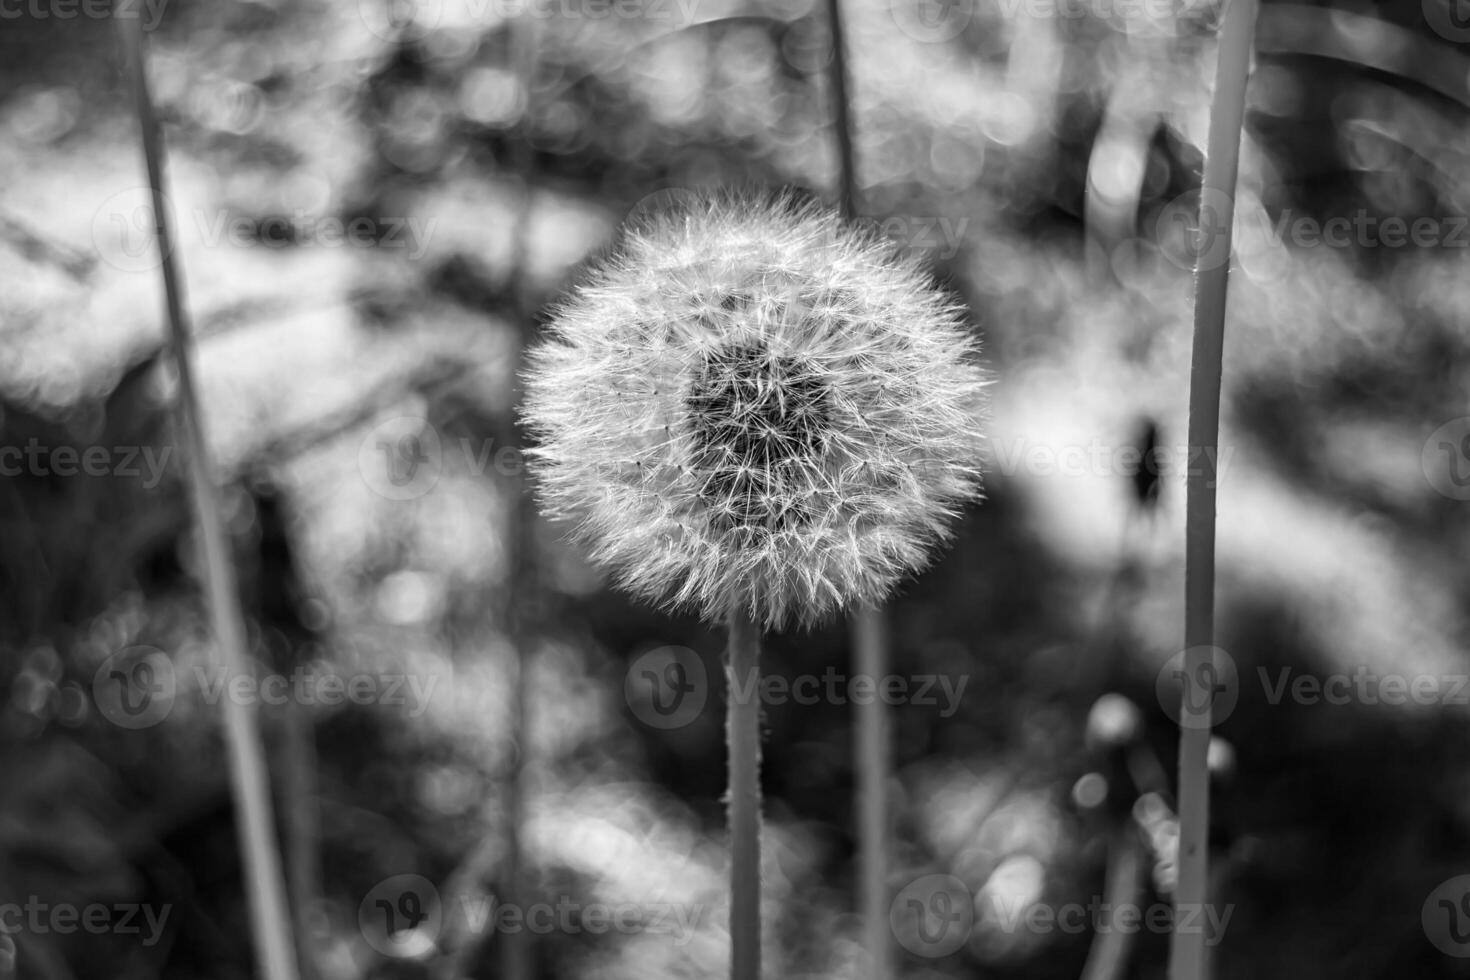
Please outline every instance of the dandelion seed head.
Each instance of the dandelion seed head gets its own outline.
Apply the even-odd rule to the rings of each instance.
[[[964,503],[980,498],[985,376],[961,308],[934,285],[920,264],[826,210],[785,197],[702,196],[625,228],[617,245],[559,305],[545,339],[531,354],[523,416],[537,443],[530,456],[538,496],[549,515],[573,522],[593,561],[611,570],[621,586],[646,599],[721,620],[736,602],[767,628],[814,623],[843,606],[880,603],[903,577],[927,565]]]

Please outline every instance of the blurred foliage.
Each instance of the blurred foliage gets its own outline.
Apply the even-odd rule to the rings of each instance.
[[[535,940],[543,977],[718,976],[723,968],[722,731],[717,697],[689,727],[660,732],[637,720],[622,696],[628,663],[660,645],[688,645],[719,678],[720,635],[627,603],[522,504],[516,467],[486,462],[513,446],[516,353],[539,311],[645,196],[664,189],[746,183],[833,193],[836,161],[820,4],[643,1],[636,16],[594,16],[591,2],[534,7],[550,15],[507,19],[495,3],[177,2],[151,26],[152,78],[165,117],[179,253],[197,331],[209,429],[224,469],[256,654],[273,665],[408,674],[438,685],[421,713],[378,705],[313,706],[321,879],[311,941],[320,978],[437,976],[451,953],[470,976],[494,976],[498,938],[444,927],[441,956],[393,961],[372,950],[357,918],[364,896],[391,874],[421,873],[454,901],[503,893],[509,776],[524,773],[523,847],[532,895],[703,907],[694,937],[550,935]],[[847,3],[861,208],[971,304],[996,377],[989,501],[967,516],[955,547],[893,602],[896,672],[970,679],[957,712],[895,708],[895,890],[924,873],[953,873],[974,894],[1062,904],[1103,894],[1112,840],[1142,841],[1141,902],[1167,897],[1174,728],[1153,692],[1182,635],[1182,467],[1151,481],[1111,464],[1071,473],[1028,463],[1031,451],[1184,443],[1191,239],[1212,63],[1212,3]],[[1360,215],[1449,222],[1469,209],[1468,51],[1432,29],[1454,0],[1421,4],[1265,4],[1244,143],[1227,353],[1219,543],[1219,636],[1241,672],[1241,703],[1220,727],[1215,854],[1220,899],[1235,907],[1216,976],[1470,976],[1425,940],[1419,909],[1432,888],[1470,863],[1470,784],[1463,708],[1270,704],[1256,672],[1465,674],[1470,511],[1426,482],[1420,455],[1429,432],[1466,412],[1470,254],[1465,247],[1301,247],[1260,232],[1278,222]],[[162,479],[24,474],[0,482],[0,901],[151,903],[175,910],[161,943],[121,934],[18,936],[20,977],[247,977],[251,958],[221,746],[210,706],[190,680],[209,657],[177,464]],[[48,16],[44,5],[0,25],[0,446],[172,447],[157,274],[134,240],[141,167],[109,21]],[[767,709],[768,925],[781,977],[849,977],[856,963],[849,706]],[[1074,977],[1084,968],[1092,936],[1014,931],[983,917],[957,954],[906,960],[906,976]],[[109,656],[138,643],[168,651],[182,687],[163,724],[126,732],[97,712],[92,680]],[[443,450],[437,484],[415,499],[390,499],[372,473],[380,424],[406,416],[428,420]],[[769,641],[768,670],[788,677],[846,663],[841,623]],[[1161,976],[1166,937],[1140,933],[1128,976]],[[274,759],[287,758],[288,712],[264,711]],[[329,243],[322,229],[357,221],[373,245]],[[515,663],[525,668],[525,735],[514,726]]]

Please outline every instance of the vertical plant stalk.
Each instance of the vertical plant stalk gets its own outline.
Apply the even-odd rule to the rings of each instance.
[[[227,680],[248,673],[242,614],[207,443],[192,362],[192,346],[179,273],[174,256],[163,185],[164,153],[157,115],[148,89],[141,20],[122,16],[116,20],[121,31],[151,194],[170,336],[178,377],[177,422],[186,452],[190,495],[197,525],[211,624]],[[270,793],[258,720],[253,707],[229,697],[222,699],[229,772],[258,971],[267,980],[297,980],[280,855],[273,834]]]
[[[283,706],[280,727],[280,790],[285,829],[286,880],[294,924],[298,966],[302,980],[317,980],[319,973],[316,958],[321,948],[321,938],[316,925],[322,899],[320,797],[315,729],[311,708],[306,704],[289,703]]]
[[[887,980],[891,975],[892,953],[890,943],[887,852],[889,825],[887,802],[890,743],[888,712],[882,698],[873,698],[870,703],[854,705],[854,746],[858,762],[857,781],[857,815],[859,850],[860,904],[869,974],[872,980]],[[889,651],[888,618],[882,608],[863,608],[854,612],[851,619],[854,633],[856,674],[872,677],[880,683],[888,671]]]
[[[510,525],[506,530],[509,571],[506,621],[514,653],[514,688],[511,706],[511,730],[516,746],[507,780],[505,878],[506,901],[524,909],[528,904],[522,831],[526,813],[526,781],[524,776],[530,757],[530,650],[533,625],[527,622],[533,603],[526,601],[537,589],[533,533],[535,513],[522,473],[516,471],[507,481],[514,503],[508,510]],[[520,381],[527,366],[526,354],[534,333],[534,303],[528,283],[535,170],[533,136],[537,58],[540,40],[538,19],[528,13],[513,21],[510,34],[516,73],[524,86],[525,102],[517,139],[513,140],[514,168],[521,183],[521,196],[512,231],[511,264],[506,282],[513,295],[517,326],[517,358],[513,382],[517,387],[514,403],[521,404]],[[508,980],[530,980],[534,972],[533,936],[521,929],[502,936],[501,975]],[[512,440],[519,435],[512,425]]]
[[[838,145],[839,182],[838,186],[839,208],[843,219],[851,220],[856,214],[856,196],[855,159],[850,92],[850,78],[848,70],[844,23],[840,8],[840,0],[826,0],[832,53],[830,68],[834,121]]]
[[[893,958],[887,892],[887,863],[888,831],[887,796],[890,769],[888,706],[878,697],[865,704],[855,704],[853,713],[859,878],[858,904],[862,917],[863,943],[872,980],[887,980]],[[858,215],[856,168],[846,38],[840,0],[827,0],[827,11],[831,41],[830,80],[838,156],[838,207],[843,220],[851,220]],[[888,616],[882,607],[858,609],[850,617],[857,674],[870,676],[880,683],[890,661]]]
[[[1113,830],[1108,850],[1108,868],[1105,884],[1105,907],[1116,909],[1128,906],[1141,907],[1144,897],[1142,890],[1145,868],[1143,843],[1131,818],[1125,816]],[[1134,945],[1134,934],[1120,929],[1113,929],[1095,934],[1079,980],[1122,980],[1127,976],[1131,951]]]
[[[731,980],[758,980],[761,972],[761,878],[760,829],[761,825],[759,665],[760,653],[760,631],[741,601],[732,601],[729,616],[727,735],[729,781],[728,798],[728,818],[731,847],[730,933],[731,937]]]
[[[1212,227],[1222,238],[1201,249],[1196,263],[1194,334],[1190,383],[1188,441],[1206,462],[1188,475],[1186,495],[1185,674],[1179,764],[1180,829],[1176,910],[1202,909],[1207,899],[1209,816],[1208,752],[1213,691],[1196,691],[1208,670],[1214,638],[1214,570],[1217,458],[1226,298],[1240,141],[1257,0],[1229,0],[1223,13],[1203,182],[1202,207],[1215,206],[1221,210]],[[1170,980],[1205,980],[1208,936],[1201,930],[1180,931],[1177,926],[1171,937],[1169,972]]]

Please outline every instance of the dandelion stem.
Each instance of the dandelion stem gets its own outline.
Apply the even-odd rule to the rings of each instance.
[[[856,763],[857,826],[860,892],[859,899],[868,966],[872,980],[886,980],[892,958],[887,889],[887,854],[888,840],[887,789],[889,774],[888,707],[880,698],[854,706],[853,720]],[[845,221],[854,219],[859,213],[850,83],[841,0],[828,0],[827,8],[832,51],[830,72],[839,169],[838,194],[839,212]],[[849,617],[855,646],[856,673],[873,677],[879,683],[888,670],[889,650],[888,616],[882,607],[858,609]]]
[[[1231,234],[1245,96],[1257,0],[1230,0],[1223,14],[1201,200],[1223,212],[1213,216],[1212,231],[1221,237],[1200,250],[1195,279],[1195,308],[1188,433],[1189,443],[1206,463],[1188,474],[1186,497],[1185,699],[1180,717],[1191,722],[1181,726],[1179,769],[1180,830],[1176,910],[1202,910],[1207,897],[1209,798],[1207,758],[1210,735],[1209,691],[1201,700],[1192,689],[1197,681],[1207,680],[1214,636],[1214,571],[1216,472],[1225,313]],[[1203,980],[1206,974],[1206,935],[1201,929],[1177,930],[1171,936],[1169,971],[1170,980]]]
[[[180,277],[172,247],[166,197],[163,190],[164,152],[158,121],[147,83],[141,19],[120,17],[119,21],[150,187],[170,335],[178,376],[177,423],[187,451],[189,487],[199,535],[207,598],[218,655],[229,678],[248,673],[242,615],[222,515],[191,359],[191,342]],[[253,707],[241,699],[225,698],[223,704],[228,769],[235,808],[258,972],[268,980],[297,980],[280,855],[273,834],[270,794],[258,721]]]
[[[856,194],[855,161],[844,26],[839,0],[828,0],[827,5],[832,52],[830,76],[831,80],[835,130],[838,142],[839,186],[838,190],[839,210],[844,220],[851,220],[856,214]]]
[[[508,476],[516,503],[507,513],[512,522],[505,530],[509,563],[515,572],[506,590],[505,619],[513,646],[514,694],[510,708],[511,731],[516,747],[507,780],[507,818],[504,880],[509,900],[524,908],[529,896],[522,833],[527,810],[525,773],[530,760],[531,702],[530,664],[533,623],[528,623],[528,608],[537,591],[533,533],[534,511],[520,472]],[[533,136],[537,68],[540,42],[538,18],[527,15],[512,21],[511,33],[516,71],[524,87],[526,102],[517,136],[513,142],[515,167],[522,185],[512,233],[513,248],[507,284],[515,303],[519,332],[516,370],[517,404],[521,401],[520,380],[526,367],[526,353],[534,332],[534,308],[528,281],[535,170]],[[508,980],[527,980],[534,974],[535,952],[531,936],[516,929],[505,936],[501,959],[502,975]]]
[[[731,874],[730,917],[732,980],[758,980],[761,970],[760,856],[761,793],[759,780],[760,758],[760,698],[742,692],[757,692],[761,633],[742,602],[732,602],[729,618],[729,683],[727,730],[729,775],[728,816],[731,845]]]
[[[887,796],[889,767],[889,727],[886,706],[879,697],[854,708],[854,744],[857,760],[857,811],[861,891],[860,898],[869,974],[875,980],[888,980],[891,961],[886,855],[888,836]],[[879,686],[888,669],[888,618],[882,608],[864,607],[852,613],[855,647],[856,675],[872,677]]]

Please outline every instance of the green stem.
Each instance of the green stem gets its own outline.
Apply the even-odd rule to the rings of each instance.
[[[117,18],[121,30],[150,187],[172,350],[178,373],[177,423],[186,449],[190,495],[199,533],[208,605],[219,656],[227,678],[249,674],[244,629],[234,570],[230,557],[193,369],[190,336],[180,278],[172,246],[164,184],[164,150],[147,81],[142,27],[139,18]],[[268,980],[297,980],[280,854],[275,841],[263,745],[255,709],[242,700],[223,698],[228,768],[238,828],[258,971]]]
[[[1200,910],[1207,899],[1209,814],[1208,751],[1211,719],[1208,703],[1213,692],[1191,689],[1208,677],[1214,634],[1214,570],[1217,456],[1225,315],[1231,234],[1245,96],[1257,0],[1230,0],[1225,9],[1218,47],[1217,66],[1203,183],[1202,206],[1218,210],[1209,226],[1216,238],[1200,251],[1195,278],[1195,309],[1188,433],[1189,444],[1206,463],[1188,474],[1186,498],[1185,703],[1182,707],[1179,778],[1180,830],[1176,910]],[[1200,930],[1175,931],[1171,938],[1169,977],[1173,980],[1205,980],[1207,936]]]
[[[761,970],[760,849],[761,798],[760,781],[760,700],[755,694],[759,689],[760,632],[741,602],[735,601],[729,615],[729,670],[727,729],[729,761],[728,819],[731,844],[731,893],[730,898],[731,980],[759,980]]]

